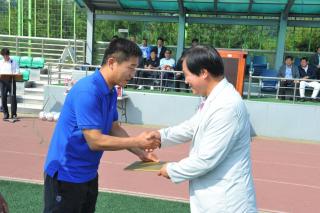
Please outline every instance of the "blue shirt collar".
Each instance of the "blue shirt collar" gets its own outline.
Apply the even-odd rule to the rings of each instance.
[[[114,88],[111,89],[113,90],[110,90],[107,83],[103,77],[100,71],[101,70],[96,70],[94,74],[94,78],[95,78],[99,88],[101,88],[102,93],[105,95],[107,95],[111,93],[112,94]]]

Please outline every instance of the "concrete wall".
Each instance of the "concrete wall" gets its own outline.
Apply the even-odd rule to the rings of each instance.
[[[177,124],[191,117],[196,111],[200,102],[200,97],[175,95],[163,94],[145,93],[139,92],[125,92],[129,97],[127,104],[127,111],[128,123],[141,124],[163,125],[165,126]]]
[[[46,85],[45,87],[44,85],[44,111],[47,112],[51,112],[55,111],[56,112],[60,112],[65,100],[66,96],[65,94],[66,88],[65,86],[50,85]]]
[[[251,101],[245,101],[248,110],[250,115],[250,119],[253,127],[257,135],[261,136],[276,137],[305,140],[320,141],[320,107],[313,105],[290,104],[282,103],[274,103]]]
[[[80,80],[81,78],[85,77],[94,73],[94,71],[85,71],[73,70],[72,73],[72,79],[76,81]]]
[[[253,127],[257,135],[262,136],[314,141],[320,141],[320,107],[308,105],[277,103],[260,102],[252,101],[245,101]],[[127,100],[127,115],[128,123],[139,124],[145,124],[165,126],[174,125],[179,123],[191,117],[197,109],[200,102],[200,97],[163,94],[159,94],[138,92],[129,92],[124,92],[130,97]],[[45,86],[45,102],[46,103],[45,111],[60,111],[65,98],[65,87],[59,86]],[[119,113],[119,117],[124,122],[124,118]]]

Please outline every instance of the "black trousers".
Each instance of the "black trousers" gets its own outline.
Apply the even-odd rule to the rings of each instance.
[[[185,92],[189,92],[189,90],[186,90],[190,87],[189,86],[188,84],[185,84],[185,82],[180,82],[180,81],[184,81],[185,79],[184,74],[180,73],[182,74],[176,75],[176,79],[174,79],[178,81],[175,81],[175,87],[177,92],[180,92],[181,84],[182,83],[184,86],[185,90],[182,91]]]
[[[316,71],[316,77],[319,81],[320,79],[320,69],[319,67]]]
[[[16,89],[16,83],[17,82],[13,81],[13,84],[11,80],[2,80],[1,83],[1,97],[2,105],[3,109],[4,117],[9,117],[9,113],[7,103],[8,92],[9,94],[11,91],[11,89],[13,89],[12,93],[11,106],[11,116],[16,115],[17,115],[17,108]]]
[[[95,207],[98,194],[98,176],[92,180],[84,183],[74,183],[62,181],[57,180],[57,173],[53,178],[45,174],[44,189],[44,213],[95,213]]]
[[[279,98],[284,100],[285,99],[292,99],[294,91],[294,81],[292,80],[287,80],[283,81],[280,81],[279,96]],[[299,84],[297,84],[297,88],[299,88]],[[288,96],[290,97],[285,97]]]

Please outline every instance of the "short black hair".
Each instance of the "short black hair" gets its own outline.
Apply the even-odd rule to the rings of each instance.
[[[113,35],[112,40],[115,39],[119,38],[119,36],[117,35]]]
[[[118,38],[113,40],[112,40],[107,48],[106,48],[101,66],[105,64],[106,64],[106,62],[110,57],[114,57],[117,62],[121,63],[127,60],[131,57],[141,57],[142,55],[141,49],[137,46],[137,44],[127,39],[123,38]]]
[[[199,40],[197,38],[193,38],[192,40],[192,44],[193,42],[197,42],[198,44]]]
[[[163,42],[164,42],[164,39],[162,37],[158,37],[157,40],[157,41],[160,40]]]
[[[289,59],[293,60],[293,56],[289,55],[288,54],[285,58],[285,62],[288,58]]]
[[[308,58],[307,57],[303,57],[299,60],[301,61],[304,60],[308,62]]]
[[[167,51],[171,54],[172,54],[172,51],[169,49],[168,49],[164,52],[168,52]]]
[[[191,73],[192,73],[198,76],[200,75],[202,70],[205,69],[214,77],[224,76],[224,66],[223,61],[220,55],[216,49],[212,47],[206,46],[198,46],[193,48],[189,49],[183,54],[182,59],[186,61],[186,64]]]
[[[5,48],[1,49],[1,54],[2,56],[9,55],[10,55],[10,50],[8,48]]]

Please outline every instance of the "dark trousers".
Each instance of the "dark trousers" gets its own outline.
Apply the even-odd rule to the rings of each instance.
[[[286,99],[291,99],[293,98],[294,88],[294,81],[292,80],[286,80],[284,81],[280,81],[279,96],[279,98],[284,100],[284,99],[288,98]],[[299,85],[297,83],[297,89]],[[286,97],[286,96],[290,96],[291,97]]]
[[[181,85],[180,84],[182,83],[184,86],[185,90],[182,91],[184,92],[189,92],[189,90],[187,90],[189,87],[189,85],[187,84],[184,83],[186,82],[180,82],[185,80],[184,74],[180,73],[182,74],[177,75],[179,74],[176,74],[175,83],[175,87],[177,92],[180,92]]]
[[[7,102],[8,93],[12,92],[11,91],[11,89],[13,89],[12,93],[11,104],[11,116],[16,115],[17,115],[17,108],[16,89],[16,83],[14,80],[12,84],[12,81],[3,80],[2,82],[1,80],[1,97],[2,105],[3,109],[4,117],[5,118],[9,117]]]
[[[320,69],[319,67],[316,71],[316,77],[319,81],[320,79]]]
[[[98,194],[98,176],[92,180],[84,183],[74,183],[62,181],[57,180],[57,174],[53,178],[45,174],[44,191],[44,213],[91,213],[95,212],[95,207]]]
[[[140,71],[142,70],[138,71],[137,72],[138,81],[137,79],[137,85],[145,85],[154,86],[155,83],[154,83],[156,79],[157,79],[159,75],[158,72],[154,71]],[[147,79],[142,79],[145,78]]]

